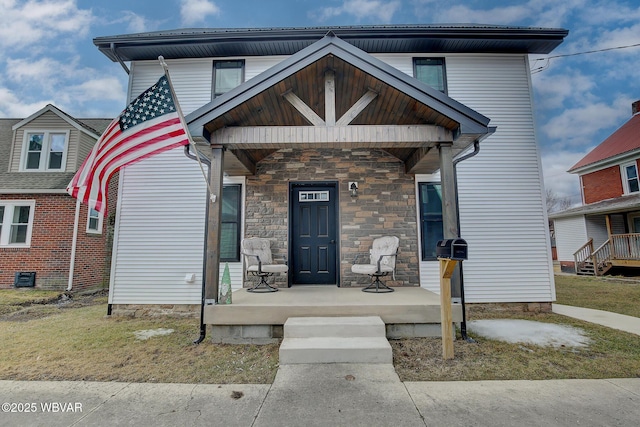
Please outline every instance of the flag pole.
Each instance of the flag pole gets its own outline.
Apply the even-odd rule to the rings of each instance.
[[[199,344],[206,338],[206,326],[204,322],[204,309],[206,304],[216,304],[218,299],[219,259],[219,238],[221,210],[221,203],[217,204],[215,209],[211,209],[208,202],[205,211],[205,232],[202,286],[200,318],[200,337],[192,343]],[[214,163],[218,166],[215,171],[217,175],[215,181],[217,190],[222,194],[222,176],[223,148],[212,150],[212,158],[208,161],[209,167],[209,173],[205,173],[199,151],[190,134],[170,78],[168,67],[163,57],[159,55],[158,59],[164,70],[174,102],[177,113],[186,132],[189,143],[193,150],[201,171],[206,183],[211,205],[215,205],[218,200],[217,194],[212,190],[212,182]],[[211,225],[216,225],[213,235]]]
[[[192,138],[189,131],[180,105],[172,84],[169,72],[168,66],[165,61],[163,56],[159,56],[158,59],[163,69],[169,83],[169,87],[173,98],[175,107],[182,124],[185,128],[188,140],[194,152],[203,177],[207,185],[209,192],[211,203],[215,203],[217,199],[217,195],[213,192],[206,173],[202,164],[201,158],[195,142]]]

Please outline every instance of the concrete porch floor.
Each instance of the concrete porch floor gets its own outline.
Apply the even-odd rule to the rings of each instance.
[[[228,325],[283,325],[289,317],[380,316],[386,325],[428,324],[439,327],[440,321],[440,295],[418,287],[397,287],[393,293],[363,293],[360,288],[341,288],[334,286],[295,286],[290,288],[281,288],[278,292],[268,293],[250,293],[243,289],[234,292],[232,305],[210,305],[205,307],[204,320],[206,324],[219,326]],[[460,304],[454,304],[452,310],[453,322],[462,321],[462,312]]]

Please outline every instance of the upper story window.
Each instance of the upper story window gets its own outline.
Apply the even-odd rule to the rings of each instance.
[[[420,227],[422,246],[422,260],[436,260],[436,248],[437,242],[443,239],[443,219],[442,208],[441,183],[428,183],[424,182],[419,184],[419,193]]]
[[[444,58],[414,58],[414,74],[415,78],[437,90],[447,93],[446,80],[445,63]]]
[[[35,205],[35,201],[0,201],[0,247],[27,247],[30,245]]]
[[[243,82],[244,76],[244,60],[232,60],[230,61],[214,61],[213,82],[213,99],[225,93],[238,86]]]
[[[640,191],[640,184],[638,175],[638,171],[636,162],[631,163],[622,165],[623,185],[625,194],[635,193]]]
[[[26,171],[64,171],[68,146],[68,132],[26,131],[21,162],[21,170]]]

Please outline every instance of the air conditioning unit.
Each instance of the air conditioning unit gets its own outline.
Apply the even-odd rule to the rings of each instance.
[[[35,287],[36,272],[16,272],[14,280],[14,287],[18,288],[19,287]]]

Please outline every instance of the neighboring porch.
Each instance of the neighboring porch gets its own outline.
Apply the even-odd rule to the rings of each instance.
[[[397,287],[393,293],[381,294],[362,293],[361,288],[341,288],[334,286],[298,286],[289,288],[281,288],[279,292],[264,294],[253,294],[241,289],[233,293],[233,303],[229,305],[205,305],[204,322],[212,328],[211,334],[214,341],[232,343],[265,343],[277,341],[282,335],[282,328],[288,317],[380,316],[386,325],[387,338],[441,336],[440,319],[440,298],[437,294],[418,287]],[[452,314],[454,322],[462,322],[462,310],[460,304],[454,304]]]
[[[598,247],[594,249],[594,240],[590,239],[587,243],[574,253],[575,270],[576,274],[583,275],[601,276],[605,274],[614,267],[640,267],[640,233],[629,233],[612,235],[603,243]]]

